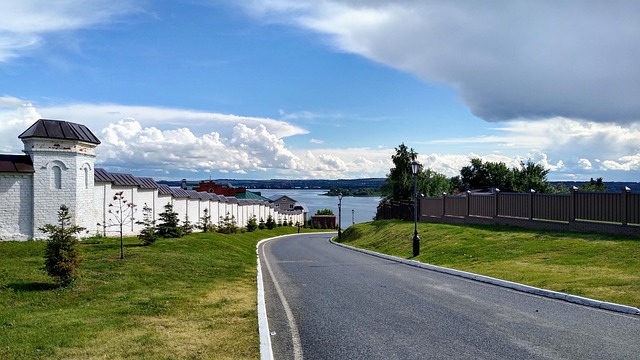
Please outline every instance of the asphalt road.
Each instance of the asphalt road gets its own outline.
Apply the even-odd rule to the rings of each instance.
[[[405,265],[347,249],[331,244],[327,234],[302,234],[295,236],[277,239],[261,244],[259,249],[265,289],[265,298],[273,352],[275,359],[640,359],[640,318],[532,295]]]

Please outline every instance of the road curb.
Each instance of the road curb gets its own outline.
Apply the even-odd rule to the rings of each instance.
[[[634,315],[640,315],[640,309],[634,307],[613,303],[601,301],[569,294],[544,289],[490,277],[453,269],[423,263],[413,260],[406,259],[358,248],[336,242],[331,239],[331,243],[349,249],[392,261],[401,263],[416,267],[460,277],[481,282],[499,286],[527,293],[565,301],[581,305],[617,312]]]

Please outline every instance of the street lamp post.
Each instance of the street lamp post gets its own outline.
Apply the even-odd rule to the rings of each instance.
[[[338,218],[338,240],[341,240],[342,235],[341,228],[341,205],[342,195],[341,191],[338,195],[338,201],[339,199],[338,208],[338,213],[339,211]]]
[[[413,176],[414,176],[414,233],[412,245],[413,251],[413,257],[419,256],[420,252],[420,237],[418,236],[417,223],[418,216],[417,211],[417,177],[420,167],[420,163],[415,160],[411,164]]]

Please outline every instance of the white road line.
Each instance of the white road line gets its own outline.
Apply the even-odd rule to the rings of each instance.
[[[266,256],[265,259],[265,264],[272,280],[277,293],[285,311],[291,335],[292,340],[294,360],[303,360],[303,352],[299,332],[292,312],[290,307],[278,282],[274,275],[271,266]],[[264,240],[257,245],[264,247]],[[266,240],[272,240],[273,238]],[[265,313],[266,316],[266,310]]]
[[[260,341],[260,348],[261,360],[273,360],[273,353],[270,338],[270,333],[268,324],[264,294],[264,287],[262,275],[261,264],[259,253],[257,255],[257,291],[258,313],[258,317]]]

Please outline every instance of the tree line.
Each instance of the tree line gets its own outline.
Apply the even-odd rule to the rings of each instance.
[[[556,194],[570,192],[569,188],[561,183],[551,184],[546,177],[550,171],[540,164],[536,164],[529,160],[520,162],[519,167],[510,168],[503,162],[486,162],[479,158],[473,158],[470,164],[460,169],[460,175],[448,177],[421,165],[420,169],[417,175],[417,193],[427,196],[440,196],[444,193],[453,194],[474,190],[488,191],[494,189],[506,192],[531,192]],[[383,202],[404,200],[413,198],[413,191],[414,181],[411,164],[417,159],[418,153],[412,148],[410,149],[403,143],[396,148],[396,152],[392,157],[394,166],[386,177],[386,181],[381,188]],[[592,178],[589,184],[583,185],[578,189],[585,191],[607,191],[602,178],[596,180]]]

